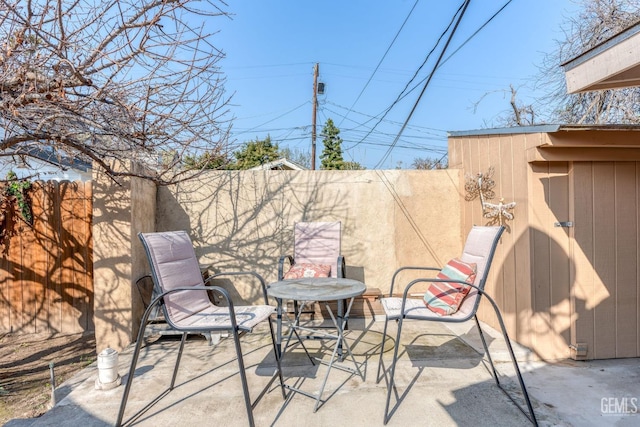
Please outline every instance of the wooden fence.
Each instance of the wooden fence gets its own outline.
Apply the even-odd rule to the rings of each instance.
[[[45,332],[74,333],[94,330],[93,315],[92,232],[92,182],[62,182],[50,181],[34,183],[29,193],[32,201],[33,225],[29,224],[20,218],[15,221],[4,221],[4,225],[13,229],[0,231],[9,234],[10,238],[0,241],[1,258],[0,263],[0,332],[27,333]]]

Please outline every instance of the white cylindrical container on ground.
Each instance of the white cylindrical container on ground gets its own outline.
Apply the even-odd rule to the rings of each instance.
[[[119,379],[118,370],[118,352],[111,348],[107,348],[98,355],[97,365],[98,367],[98,377],[101,384],[110,384],[115,382]]]

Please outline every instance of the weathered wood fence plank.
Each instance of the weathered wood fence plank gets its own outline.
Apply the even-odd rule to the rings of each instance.
[[[94,330],[93,320],[92,239],[91,229],[92,213],[92,191],[91,182],[35,182],[31,191],[33,222],[31,226],[21,220],[14,224],[18,232],[12,236],[7,247],[2,246],[2,257],[0,261],[0,332],[31,333],[46,331],[64,333],[74,333]]]

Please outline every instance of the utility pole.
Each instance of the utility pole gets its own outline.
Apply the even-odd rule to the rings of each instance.
[[[313,91],[312,104],[312,125],[311,148],[311,170],[315,170],[316,156],[316,126],[317,104],[317,90],[319,69],[319,65],[317,62],[314,67]]]

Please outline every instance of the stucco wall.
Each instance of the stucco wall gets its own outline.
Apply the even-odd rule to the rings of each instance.
[[[155,227],[155,212],[156,190],[154,183],[137,178],[121,178],[121,185],[116,184],[99,171],[99,168],[94,168],[93,234],[94,242],[94,300],[96,347],[98,353],[108,347],[121,350],[130,343],[137,332],[142,311],[142,304],[134,282],[148,270],[143,249],[136,236],[138,231],[152,231]],[[130,167],[123,164],[122,168]]]
[[[181,229],[189,230],[202,265],[210,265],[213,271],[248,269],[259,271],[268,282],[276,279],[278,258],[293,251],[293,223],[300,221],[342,221],[342,252],[346,259],[348,277],[362,280],[370,287],[387,290],[394,270],[403,265],[441,265],[443,261],[459,253],[461,248],[460,172],[455,170],[422,171],[394,170],[388,171],[212,171],[197,180],[158,189],[157,231]],[[257,294],[241,289],[238,295],[250,302],[256,301]]]
[[[348,277],[364,281],[368,287],[387,291],[394,270],[403,265],[438,265],[461,252],[461,173],[456,170],[421,171],[394,170],[390,171],[217,171],[204,174],[195,180],[157,189],[153,183],[135,178],[122,180],[121,187],[99,173],[94,174],[94,255],[96,338],[98,352],[108,346],[120,350],[132,342],[138,330],[143,307],[134,283],[149,271],[146,257],[136,234],[141,231],[187,230],[192,238],[201,265],[215,272],[245,270],[258,271],[268,282],[276,279],[278,258],[293,251],[293,224],[298,221],[342,221],[342,252],[346,259]],[[215,283],[229,288],[235,300],[250,303],[261,301],[255,283],[234,280],[233,285],[224,281]]]

